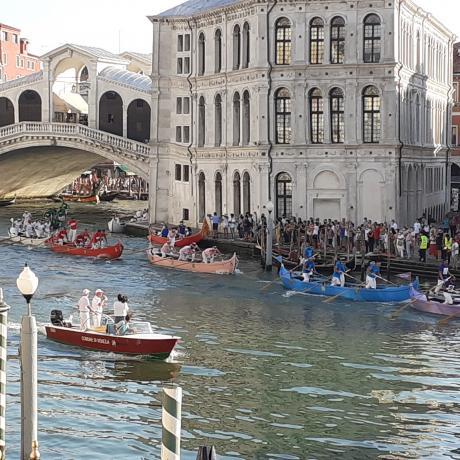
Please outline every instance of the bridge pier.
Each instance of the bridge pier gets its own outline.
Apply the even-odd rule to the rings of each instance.
[[[149,196],[148,200],[149,210],[149,223],[151,224],[156,222],[156,211],[157,189],[157,181],[158,163],[158,159],[151,159],[149,167]]]

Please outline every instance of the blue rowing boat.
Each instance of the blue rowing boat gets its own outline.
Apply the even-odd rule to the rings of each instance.
[[[329,297],[338,296],[348,300],[366,302],[401,302],[411,299],[411,288],[417,289],[419,285],[418,279],[414,282],[406,285],[398,286],[377,286],[377,289],[367,289],[361,285],[347,285],[344,287],[330,286],[330,277],[326,278],[314,279],[309,282],[305,282],[295,277],[281,264],[279,275],[284,286],[288,290],[316,295],[320,295]]]

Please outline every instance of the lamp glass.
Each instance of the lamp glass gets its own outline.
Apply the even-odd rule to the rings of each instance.
[[[266,206],[266,208],[269,213],[273,212],[274,208],[274,205],[272,201],[269,201]]]
[[[16,283],[18,288],[22,295],[27,295],[32,296],[36,291],[38,287],[38,279],[32,270],[26,265],[23,270],[17,279]]]

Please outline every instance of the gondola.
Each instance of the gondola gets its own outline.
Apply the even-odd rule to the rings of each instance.
[[[16,198],[15,196],[14,198],[10,199],[0,199],[0,207],[3,207],[15,204]]]
[[[53,252],[77,256],[92,257],[102,259],[107,259],[111,260],[120,258],[122,254],[124,248],[121,242],[114,245],[101,248],[96,248],[80,247],[76,246],[72,243],[62,244],[50,244],[50,247]]]
[[[110,202],[114,200],[118,196],[119,192],[115,191],[107,191],[109,192],[104,192],[99,195],[100,202],[101,201],[106,202]]]
[[[305,282],[297,278],[286,269],[282,263],[279,273],[280,278],[285,288],[292,291],[330,297],[335,296],[348,300],[362,302],[402,302],[410,299],[412,288],[418,289],[418,280],[407,285],[395,286],[378,286],[377,289],[366,289],[362,284],[348,285],[344,287],[330,286],[330,278],[314,279],[310,282]]]
[[[209,226],[206,220],[203,223],[201,230],[197,233],[188,237],[180,238],[182,239],[176,238],[175,241],[175,247],[182,247],[190,245],[193,243],[198,243],[206,237],[209,233]],[[154,234],[150,234],[148,238],[151,244],[157,245],[161,246],[167,242],[168,242],[168,238],[164,237]]]

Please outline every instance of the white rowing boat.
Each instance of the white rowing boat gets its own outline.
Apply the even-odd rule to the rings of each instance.
[[[32,246],[39,247],[44,246],[46,242],[49,238],[48,237],[44,238],[29,238],[21,236],[13,236],[8,238],[8,240],[14,243],[18,243],[23,244],[28,246]]]

